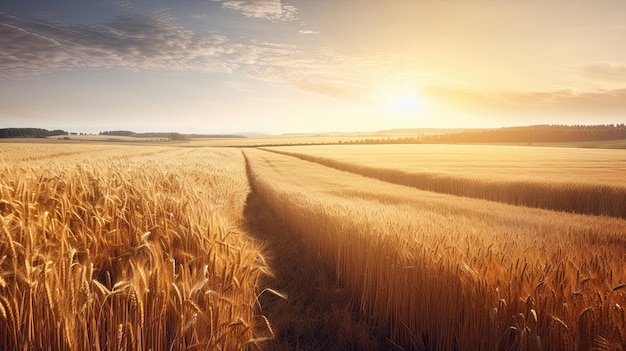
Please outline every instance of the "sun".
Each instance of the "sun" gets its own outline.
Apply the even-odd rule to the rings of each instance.
[[[418,117],[426,105],[426,101],[421,96],[416,93],[401,93],[399,94],[393,94],[389,95],[386,105],[386,110],[391,116],[409,118],[414,117]]]

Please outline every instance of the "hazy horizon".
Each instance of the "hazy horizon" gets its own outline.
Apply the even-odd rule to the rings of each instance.
[[[413,128],[398,128],[371,130],[357,130],[351,131],[329,130],[325,130],[298,132],[294,132],[286,131],[278,133],[269,133],[253,131],[237,131],[226,133],[214,133],[208,132],[204,133],[186,132],[167,127],[157,131],[151,130],[147,127],[139,130],[132,130],[117,128],[111,128],[92,132],[74,128],[62,129],[52,129],[34,125],[26,126],[19,127],[13,126],[0,126],[0,129],[10,128],[25,129],[31,128],[38,129],[45,129],[49,131],[61,130],[65,132],[73,134],[96,135],[108,135],[100,133],[117,132],[132,132],[136,134],[151,133],[176,133],[187,134],[210,135],[253,136],[275,136],[304,135],[317,134],[321,135],[328,134],[357,134],[380,133],[389,133],[416,130],[414,131],[445,130],[453,131],[457,130],[486,129],[489,128],[439,128],[435,127]],[[516,127],[525,127],[523,126],[513,126]]]
[[[0,5],[0,127],[31,127],[93,133],[110,130],[211,134],[256,133],[274,134],[373,131],[403,128],[488,128],[540,124],[609,124],[626,122],[626,48],[622,42],[626,35],[626,3],[621,0],[528,2],[459,1],[435,2],[402,0],[390,2],[367,0],[308,1],[300,0],[194,0],[179,2],[134,0],[52,1],[14,1]]]

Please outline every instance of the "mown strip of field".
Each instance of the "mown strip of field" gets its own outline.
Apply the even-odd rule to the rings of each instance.
[[[352,146],[312,146],[263,148],[267,150],[293,156],[334,168],[393,183],[446,194],[483,199],[518,205],[561,211],[626,218],[626,154],[618,150],[601,150],[455,145],[400,145]]]
[[[625,241],[626,221],[615,218],[572,214],[521,207],[412,189],[332,169],[285,155],[250,149],[244,151],[250,170],[250,177],[255,194],[279,222],[302,244],[303,255],[316,257],[335,275],[338,289],[348,291],[352,304],[363,318],[394,343],[407,349],[451,350],[455,349],[490,350],[584,350],[622,344],[626,338],[626,322],[622,306],[626,303]]]

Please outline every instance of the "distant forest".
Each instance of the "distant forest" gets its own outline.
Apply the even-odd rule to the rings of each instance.
[[[142,138],[157,138],[173,140],[188,140],[192,138],[246,138],[242,135],[224,134],[185,134],[173,132],[165,132],[137,133],[132,131],[120,130],[108,131],[100,132],[99,135],[114,136],[122,136]],[[44,138],[54,136],[77,135],[77,133],[72,133],[62,130],[50,130],[39,128],[0,128],[0,138]]]
[[[171,140],[187,140],[191,138],[245,138],[241,135],[220,134],[216,135],[210,134],[211,135],[201,134],[184,134],[173,132],[160,132],[138,133],[132,131],[118,130],[116,131],[110,131],[100,132],[99,135],[118,136],[124,136],[146,138],[167,138]]]
[[[626,139],[626,124],[591,125],[538,125],[515,127],[508,127],[493,129],[482,129],[468,130],[444,134],[433,134],[420,137],[385,138],[344,141],[338,143],[364,144],[411,143],[522,143],[545,142],[578,142]],[[136,137],[141,138],[159,138],[173,140],[188,140],[192,138],[246,138],[242,135],[222,134],[184,134],[173,132],[138,133],[122,130],[100,132],[99,135]],[[63,136],[73,134],[62,130],[49,130],[38,128],[1,128],[0,133],[0,138],[43,138],[53,136]]]
[[[2,128],[0,131],[0,138],[17,138],[21,137],[28,138],[43,138],[53,136],[68,135],[69,133],[65,131],[61,130],[50,130],[38,128]]]
[[[99,135],[114,136],[139,137],[137,138],[159,138],[173,140],[188,140],[189,138],[187,135],[179,133],[172,132],[164,133],[137,133],[130,131],[120,130],[115,131],[110,131],[100,132]]]
[[[571,142],[594,141],[622,139],[626,139],[626,125],[622,124],[612,125],[538,125],[519,127],[508,127],[495,129],[477,130],[469,130],[461,132],[447,134],[431,135],[423,137],[421,141],[429,143],[522,143],[545,142]]]

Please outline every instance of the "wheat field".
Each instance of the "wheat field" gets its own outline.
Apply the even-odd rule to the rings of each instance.
[[[614,218],[570,214],[508,205],[417,190],[331,169],[292,157],[256,150],[245,150],[252,174],[252,186],[273,212],[314,254],[320,255],[336,275],[338,288],[350,290],[353,302],[362,316],[399,347],[420,350],[560,350],[619,349],[626,338],[624,313],[626,273],[623,268],[626,263],[626,221]]]
[[[337,145],[325,146],[274,147],[267,149],[323,164],[327,166],[398,184],[416,187],[420,189],[467,197],[478,198],[518,205],[562,211],[626,218],[626,161],[626,155],[620,150],[609,150],[574,148],[533,147],[475,145]]]
[[[579,187],[605,186],[619,193],[625,182],[620,175],[624,166],[622,154],[595,150],[557,150],[522,148],[435,146],[430,157],[415,150],[420,145],[282,147],[269,149],[78,144],[20,144],[2,144],[0,155],[0,349],[67,350],[377,350],[622,350],[626,341],[626,221],[620,216],[585,215],[504,203],[425,190],[420,172],[466,181],[449,185],[461,189],[482,185],[507,184],[498,191],[509,199],[529,190],[510,185],[525,181],[546,204],[555,194],[538,190],[554,187],[568,193]],[[623,208],[626,197],[616,197],[609,207]],[[412,179],[412,184],[400,185],[399,175]],[[587,204],[594,194],[588,193],[579,203]]]
[[[238,150],[182,150],[169,148],[36,145],[14,145],[1,149],[2,169],[0,207],[1,230],[0,243],[0,349],[109,350],[173,350],[214,349],[231,350],[251,347],[260,340],[271,336],[269,324],[258,312],[257,298],[260,278],[269,272],[257,243],[244,233],[242,213],[248,191],[244,160]]]

